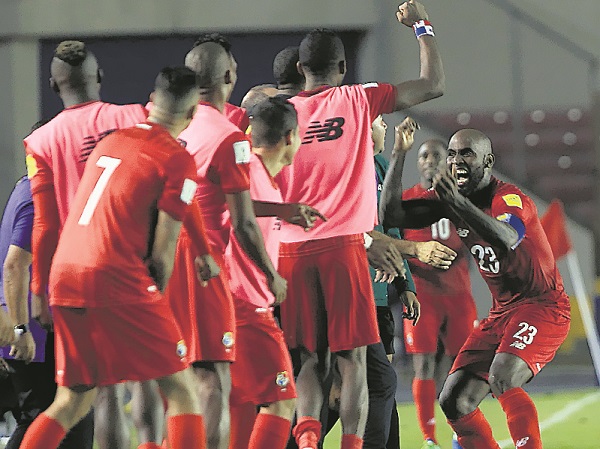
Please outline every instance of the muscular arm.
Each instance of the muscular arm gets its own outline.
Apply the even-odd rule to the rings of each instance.
[[[158,218],[156,228],[154,242],[151,254],[151,262],[155,275],[155,279],[160,290],[164,291],[173,271],[177,241],[180,233],[182,223],[178,221],[162,210],[159,210]]]
[[[243,249],[265,275],[271,281],[277,274],[275,269],[266,251],[261,231],[260,230],[256,221],[253,202],[248,191],[242,191],[242,192],[225,195],[231,216],[231,221],[233,229],[238,240]]]
[[[10,245],[8,251],[3,267],[3,277],[4,295],[7,305],[10,317],[13,325],[25,324],[29,323],[28,297],[30,276],[29,269],[32,260],[32,256],[30,252],[15,245]]]

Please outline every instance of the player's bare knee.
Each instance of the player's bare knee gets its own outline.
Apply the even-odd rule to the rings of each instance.
[[[366,346],[363,346],[349,350],[336,352],[338,359],[342,359],[344,361],[341,363],[351,363],[357,367],[366,366]]]
[[[434,377],[436,365],[435,354],[413,354],[413,364],[415,372],[415,377],[419,379],[433,379]]]
[[[520,358],[511,354],[503,353],[499,353],[495,358],[490,368],[488,383],[493,394],[498,396],[513,388],[520,387],[530,380],[533,374],[527,364]]]
[[[450,390],[443,389],[439,397],[439,404],[446,417],[451,420],[457,419],[470,413],[477,408],[478,403],[475,399],[466,393],[458,394]]]
[[[274,402],[261,409],[266,413],[280,417],[291,421],[294,415],[295,411],[296,403],[296,399],[292,398],[292,399],[283,400]]]

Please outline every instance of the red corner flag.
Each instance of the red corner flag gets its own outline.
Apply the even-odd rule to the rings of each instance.
[[[560,200],[554,199],[550,204],[544,215],[541,218],[541,224],[545,231],[555,258],[558,260],[567,254],[572,249],[571,241],[567,232],[565,216],[563,206]]]

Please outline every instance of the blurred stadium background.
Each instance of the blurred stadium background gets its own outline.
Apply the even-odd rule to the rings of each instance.
[[[589,295],[596,325],[600,325],[600,181],[600,88],[599,83],[600,30],[597,26],[600,4],[597,0],[578,0],[566,3],[561,0],[462,0],[458,1],[424,0],[437,34],[448,82],[445,96],[408,112],[423,125],[415,146],[432,137],[448,138],[459,127],[475,127],[490,135],[497,155],[497,174],[510,179],[535,197],[541,215],[554,197],[563,200],[568,217],[568,231],[582,268],[585,294]],[[25,172],[22,139],[36,120],[52,117],[62,106],[48,86],[49,64],[55,44],[68,37],[87,41],[104,68],[103,99],[117,103],[146,102],[156,73],[165,65],[183,63],[183,57],[198,34],[217,30],[230,37],[239,66],[239,80],[231,102],[237,103],[252,85],[272,82],[271,63],[274,55],[285,46],[298,44],[304,33],[317,26],[339,30],[346,45],[349,71],[345,82],[389,81],[396,82],[418,76],[418,47],[410,31],[397,23],[394,14],[399,0],[259,0],[245,1],[171,0],[105,0],[99,3],[86,0],[1,0],[0,13],[0,204],[4,204],[15,180]],[[531,391],[539,393],[586,389],[582,397],[593,395],[598,384],[567,266],[561,261],[560,268],[573,301],[573,322],[570,335],[554,362],[528,386]],[[396,362],[400,376],[399,400],[410,401],[410,366],[400,347]],[[490,305],[489,292],[475,271],[472,277],[480,317],[485,315]],[[407,159],[406,186],[417,183],[415,151]],[[400,122],[405,115],[397,114],[385,118],[390,126]],[[589,429],[600,440],[600,427]],[[564,433],[574,432],[571,426],[564,426]],[[560,401],[550,408],[561,408]]]

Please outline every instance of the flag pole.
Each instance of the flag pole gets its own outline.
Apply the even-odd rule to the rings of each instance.
[[[570,275],[583,324],[593,363],[598,383],[600,386],[600,338],[594,321],[589,299],[585,286],[584,279],[577,255],[572,248],[566,255],[566,260]]]

